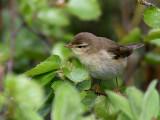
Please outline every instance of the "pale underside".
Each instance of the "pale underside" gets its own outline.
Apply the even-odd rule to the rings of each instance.
[[[90,54],[77,53],[77,51],[73,49],[73,50],[77,55],[82,64],[89,70],[91,76],[97,79],[104,80],[112,79],[117,77],[123,73],[125,68],[127,64],[127,62],[126,58],[113,59],[113,56],[115,56],[111,54],[106,52],[105,50],[102,50],[97,53],[89,55]]]

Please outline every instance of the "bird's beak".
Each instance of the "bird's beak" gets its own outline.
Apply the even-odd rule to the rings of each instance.
[[[69,48],[74,48],[74,46],[69,43],[70,44],[63,46]]]

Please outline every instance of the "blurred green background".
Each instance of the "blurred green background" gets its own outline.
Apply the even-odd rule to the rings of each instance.
[[[76,57],[70,49],[62,47],[73,39],[73,37],[77,34],[81,32],[90,32],[98,36],[106,37],[117,42],[125,45],[131,42],[145,42],[145,46],[134,53],[128,58],[128,64],[127,69],[124,75],[119,78],[120,84],[121,86],[125,86],[134,85],[140,89],[145,90],[149,84],[154,78],[160,80],[160,30],[156,29],[159,32],[154,36],[145,37],[150,33],[156,30],[151,28],[145,23],[143,19],[143,15],[147,8],[147,7],[138,4],[136,0],[1,0],[0,3],[0,91],[3,88],[2,83],[7,73],[12,72],[17,75],[22,74],[28,70],[34,67],[38,64],[43,61],[49,56],[55,54],[59,56],[62,60],[63,65],[70,62],[75,66],[82,67],[82,66]],[[160,5],[160,0],[149,1],[157,5]],[[158,81],[157,89],[160,89]],[[108,86],[110,89],[115,87],[110,87],[110,83]],[[15,42],[11,45],[11,41]]]
[[[60,3],[64,1],[50,0],[32,0],[28,1],[24,0],[14,1],[14,32],[15,32],[14,39],[15,39],[14,56],[13,72],[17,74],[23,73],[45,59],[48,56],[52,54],[58,54],[63,60],[68,61],[72,61],[76,58],[74,57],[72,51],[62,46],[68,43],[72,40],[74,36],[80,32],[90,32],[98,36],[106,37],[120,43],[125,44],[132,42],[139,42],[143,41],[143,37],[148,34],[150,28],[143,22],[143,14],[147,7],[137,4],[137,0],[86,0],[88,1],[82,0],[81,1],[75,0],[67,0],[62,4]],[[159,44],[152,42],[152,43],[147,42],[145,48],[139,52],[134,53],[129,59],[128,70],[129,73],[126,72],[127,76],[122,79],[125,79],[125,84],[137,84],[144,89],[152,79],[156,78],[160,78],[159,69],[160,60],[159,51]],[[11,27],[10,29],[11,21],[11,5],[9,0],[1,0],[0,5],[0,46],[0,57],[1,69],[3,69],[1,74],[6,74],[8,70],[8,66],[7,65],[10,59],[11,51],[10,47],[11,35]],[[144,56],[137,67],[134,68],[138,61],[140,56]],[[159,4],[160,2],[159,0],[155,0],[153,4]],[[135,74],[137,74],[134,80],[133,78]],[[135,70],[132,73],[132,69],[137,69]]]

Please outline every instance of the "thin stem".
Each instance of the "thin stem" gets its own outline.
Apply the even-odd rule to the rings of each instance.
[[[139,3],[142,5],[144,5],[148,7],[153,7],[151,6],[157,7],[155,5],[146,1],[143,0]]]
[[[96,92],[98,91],[94,89],[91,89],[87,90],[84,91],[92,91],[96,94],[107,96],[107,94],[103,92],[100,91]]]
[[[15,1],[14,0],[10,0],[10,16],[11,14],[10,21],[10,26],[11,36],[10,51],[10,59],[8,63],[8,71],[10,74],[13,70],[14,58],[14,48],[15,40],[14,29],[14,25],[15,11],[14,7],[15,3]]]

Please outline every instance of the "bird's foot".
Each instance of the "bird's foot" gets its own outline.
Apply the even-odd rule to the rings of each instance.
[[[107,94],[103,92],[102,93],[98,87],[96,90],[91,88],[88,90],[84,90],[87,91],[92,91],[96,94],[98,95],[102,95],[106,96]]]
[[[98,86],[96,90],[96,94],[98,94],[102,91],[100,91],[100,87]]]

